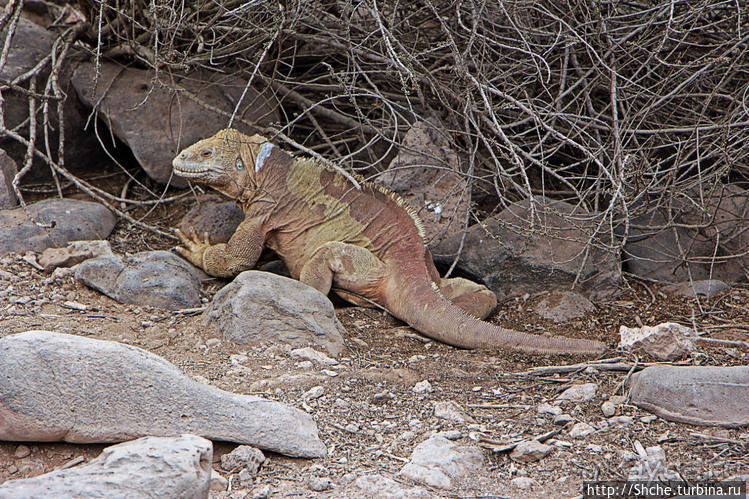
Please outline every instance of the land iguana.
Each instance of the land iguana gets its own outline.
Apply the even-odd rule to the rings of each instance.
[[[483,320],[496,305],[496,295],[485,287],[462,278],[441,279],[425,244],[423,226],[413,210],[398,196],[379,184],[364,181],[359,189],[343,175],[311,158],[293,157],[259,135],[248,136],[228,128],[198,142],[179,153],[172,162],[175,174],[207,185],[236,200],[245,213],[245,218],[227,243],[210,244],[207,233],[200,239],[193,229],[189,235],[176,231],[184,247],[175,248],[180,254],[212,276],[231,277],[255,265],[264,247],[271,248],[281,257],[293,277],[327,295],[331,289],[344,298],[358,305],[377,304],[425,335],[441,342],[464,348],[496,348],[535,353],[601,354],[606,348],[602,342],[571,338],[537,336],[496,326]]]

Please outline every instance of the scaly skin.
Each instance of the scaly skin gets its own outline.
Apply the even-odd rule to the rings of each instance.
[[[172,162],[177,175],[209,185],[237,201],[245,213],[245,218],[227,244],[210,245],[206,234],[201,241],[194,232],[188,235],[177,232],[185,247],[176,250],[194,264],[214,276],[231,277],[254,266],[264,246],[271,248],[284,260],[292,276],[326,294],[333,288],[341,296],[357,304],[376,303],[427,336],[442,342],[465,348],[498,348],[533,353],[564,353],[596,355],[605,351],[605,344],[589,340],[537,336],[507,329],[482,321],[496,305],[496,296],[485,287],[460,278],[441,280],[424,242],[421,222],[399,197],[376,184],[364,183],[359,191],[343,176],[308,158],[293,158],[258,134],[250,137],[233,130],[222,130],[212,137],[200,141],[181,152]]]

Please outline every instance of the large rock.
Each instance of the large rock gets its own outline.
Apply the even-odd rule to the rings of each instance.
[[[153,306],[173,310],[200,306],[200,282],[196,269],[184,260],[167,251],[146,251],[131,255],[119,256],[104,256],[87,260],[75,266],[75,277],[89,286],[122,303]]]
[[[51,227],[41,227],[28,219],[23,209],[0,210],[0,255],[10,252],[41,251],[47,248],[64,246],[71,241],[103,239],[110,234],[116,222],[114,215],[103,205],[92,202],[69,199],[47,199],[27,206],[34,221],[40,222]]]
[[[88,114],[75,96],[70,84],[70,76],[74,66],[65,62],[57,76],[57,82],[66,98],[64,102],[65,132],[65,164],[72,170],[79,170],[83,167],[89,167],[97,156],[101,157],[98,140],[93,132],[83,130]],[[0,72],[0,81],[10,82],[30,71],[43,59],[50,54],[57,36],[26,18],[24,12],[19,20],[11,43],[7,61]],[[29,104],[27,95],[15,89],[3,90],[3,111],[4,125],[9,129],[15,128],[23,123],[28,117]],[[18,163],[22,162],[26,153],[26,146],[8,137],[0,137],[0,146]],[[50,101],[48,137],[55,152],[58,144],[59,118],[55,101]],[[49,174],[49,166],[35,158],[35,164],[28,176],[36,177]],[[45,141],[44,128],[40,114],[37,118],[37,128],[36,145],[42,149]],[[40,86],[49,76],[50,64],[47,64],[39,74],[37,81]],[[17,131],[28,139],[28,125],[23,125]],[[6,29],[0,32],[1,40],[6,40]],[[27,81],[18,81],[21,87],[28,87]],[[37,93],[44,89],[37,86]],[[70,52],[76,52],[75,46]],[[42,103],[37,100],[37,107]]]
[[[737,427],[749,425],[749,367],[745,366],[732,367],[656,365],[649,367],[632,376],[630,384],[630,401],[637,406],[654,413],[667,420],[699,425]]]
[[[115,135],[129,146],[135,157],[150,177],[159,182],[180,186],[188,185],[183,178],[172,177],[171,161],[178,152],[189,145],[226,127],[236,104],[245,89],[246,81],[218,73],[193,72],[177,81],[176,86],[188,90],[210,106],[225,113],[218,113],[199,104],[179,91],[169,87],[157,79],[152,71],[127,68],[111,63],[102,63],[94,96],[95,66],[87,63],[77,68],[72,77],[72,82],[79,97],[84,103],[102,113]],[[266,124],[278,119],[277,110],[251,86],[247,91],[236,118],[259,124]],[[250,127],[236,120],[232,126],[245,133],[255,133]]]
[[[749,244],[749,234],[746,230],[749,219],[749,193],[734,184],[717,187],[714,192],[695,195],[694,199],[705,198],[702,206],[695,201],[673,200],[670,212],[663,208],[658,208],[646,214],[634,218],[630,221],[628,238],[624,249],[623,260],[626,270],[640,277],[665,282],[676,282],[715,279],[727,282],[745,281],[749,258],[745,251]]]
[[[470,206],[469,192],[465,176],[460,174],[458,155],[450,148],[444,135],[435,126],[428,122],[417,122],[408,131],[404,137],[397,155],[391,162],[388,169],[376,179],[406,200],[423,222],[428,244],[432,248],[449,235],[461,231],[465,228],[467,211]]]
[[[244,213],[235,201],[227,201],[215,195],[207,195],[198,198],[198,204],[189,210],[180,221],[179,228],[184,234],[189,234],[189,229],[193,228],[201,238],[206,231],[209,235],[211,244],[226,243],[234,233],[237,227],[244,219]]]
[[[674,361],[688,356],[695,348],[694,342],[695,334],[693,330],[677,323],[662,323],[655,326],[644,326],[636,328],[631,328],[624,326],[620,326],[620,341],[618,348],[623,350],[649,354],[661,361]]]
[[[12,186],[13,180],[18,171],[16,162],[7,154],[5,150],[0,149],[0,209],[13,208],[19,204]]]
[[[344,351],[343,335],[347,332],[336,317],[333,306],[326,296],[313,288],[292,279],[260,271],[247,271],[238,275],[233,281],[218,292],[204,315],[206,321],[214,321],[229,341],[240,344],[284,343],[294,347],[317,346],[326,349],[330,355],[337,356]]]
[[[53,497],[102,498],[151,498],[155,497],[172,498],[207,498],[210,484],[213,447],[210,441],[194,435],[183,435],[178,437],[146,437],[112,446],[103,450],[100,456],[88,463],[71,468],[53,471],[33,478],[7,481],[0,486],[0,497],[27,498]]]
[[[46,331],[28,331],[0,339],[0,439],[18,441],[64,441],[74,443],[115,442],[146,436],[170,436],[191,433],[215,440],[238,442],[292,456],[319,457],[326,455],[326,448],[319,439],[317,426],[308,414],[287,405],[253,396],[234,394],[194,381],[165,360],[147,351],[123,344]]]
[[[578,290],[595,301],[616,293],[621,274],[617,255],[593,245],[586,246],[599,221],[597,217],[567,203],[538,197],[534,199],[533,218],[533,230],[531,230],[531,205],[528,199],[510,206],[497,215],[468,228],[458,266],[480,280],[500,297],[560,289],[569,290],[576,281]],[[459,250],[462,234],[458,233],[446,238],[432,253],[436,260],[445,264],[452,262]]]
[[[442,436],[434,435],[415,448],[408,463],[399,471],[400,475],[418,482],[434,487],[445,489],[455,488],[459,482],[471,478],[482,471],[485,460],[482,452],[478,447],[462,445],[451,441]]]

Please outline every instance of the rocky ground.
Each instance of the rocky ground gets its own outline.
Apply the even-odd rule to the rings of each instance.
[[[290,356],[288,347],[240,347],[225,341],[219,331],[196,314],[120,304],[68,276],[52,278],[15,254],[0,259],[0,336],[5,336],[37,328],[114,341],[141,347],[167,359],[194,378],[231,392],[261,395],[308,411],[317,423],[330,455],[321,459],[294,459],[266,452],[267,459],[253,479],[220,468],[220,457],[236,447],[228,443],[215,443],[214,468],[230,480],[231,497],[297,495],[301,496],[360,497],[395,488],[397,494],[430,494],[449,497],[482,496],[578,496],[584,480],[627,478],[634,467],[643,464],[643,448],[658,455],[657,472],[676,472],[689,479],[723,479],[746,475],[749,464],[749,433],[744,429],[706,428],[668,422],[615,398],[615,415],[604,415],[601,405],[612,396],[625,395],[628,372],[599,369],[593,361],[559,374],[534,368],[574,364],[582,359],[460,350],[427,340],[383,312],[337,304],[336,314],[346,328],[346,352],[332,365]],[[545,321],[532,311],[544,293],[512,299],[500,305],[490,320],[521,330],[603,340],[614,348],[620,326],[678,321],[708,331],[710,338],[747,341],[749,289],[740,286],[709,300],[671,298],[657,286],[629,280],[618,298],[601,304],[582,319],[560,324]],[[4,442],[0,444],[0,481],[29,477],[93,459],[105,445]],[[436,432],[475,454],[454,457],[468,472],[454,475],[448,488],[414,487],[414,482],[400,472],[417,446]],[[691,365],[747,365],[749,349],[722,343],[698,342],[699,350],[682,362]],[[116,251],[167,248],[171,243],[119,224],[110,238]],[[510,457],[511,444],[552,432],[544,441],[552,451],[542,459],[525,464],[523,454]],[[556,397],[571,385],[594,384],[595,392],[588,400],[559,402]],[[633,366],[653,360],[615,353],[612,348],[607,361]],[[207,303],[224,282],[211,280],[202,287],[202,300]],[[396,481],[380,482],[377,474]]]

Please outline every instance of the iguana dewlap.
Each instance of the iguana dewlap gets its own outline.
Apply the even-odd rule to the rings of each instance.
[[[264,246],[273,249],[285,262],[292,276],[326,294],[333,288],[342,297],[359,304],[374,302],[428,337],[456,346],[467,348],[498,348],[536,353],[600,354],[606,348],[601,342],[569,338],[536,336],[495,326],[478,318],[487,316],[496,303],[496,296],[485,287],[463,279],[440,279],[429,252],[424,243],[421,222],[399,197],[374,183],[363,183],[360,191],[342,175],[309,158],[294,158],[259,135],[247,136],[233,130],[222,130],[212,137],[200,141],[181,152],[172,162],[177,175],[211,186],[237,201],[245,213],[245,218],[227,243],[212,245],[193,234],[178,234],[185,247],[177,251],[212,276],[229,277],[254,267]]]

